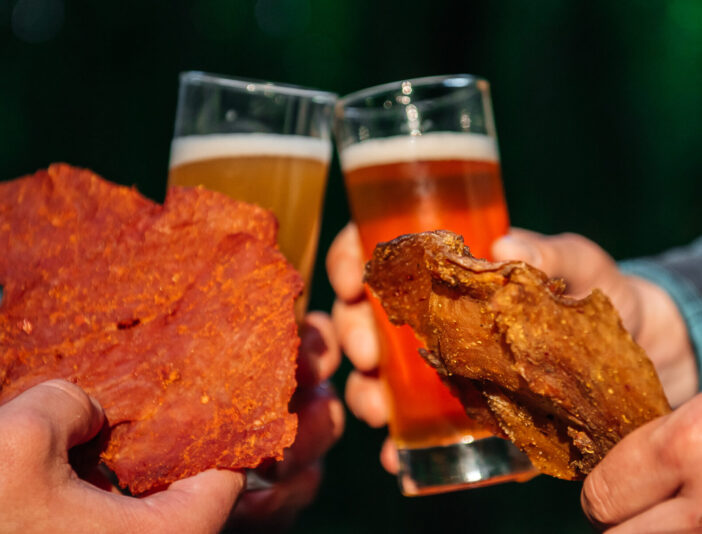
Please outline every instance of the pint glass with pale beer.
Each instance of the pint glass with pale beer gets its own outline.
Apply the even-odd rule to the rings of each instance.
[[[409,80],[367,89],[342,98],[336,105],[336,135],[352,216],[360,232],[364,258],[369,260],[375,245],[407,233],[444,229],[461,234],[474,257],[489,258],[492,241],[508,232],[509,222],[501,178],[497,144],[487,81],[467,74]],[[399,485],[405,495],[421,495],[530,478],[534,472],[529,460],[509,442],[494,436],[467,417],[462,406],[418,353],[421,346],[408,326],[397,327],[391,324],[379,303],[371,296],[381,350],[381,378],[386,382],[390,409],[389,434],[398,448],[400,464]]]
[[[236,199],[256,204],[273,211],[279,221],[278,242],[281,251],[301,274],[305,282],[305,291],[296,304],[296,314],[300,320],[307,305],[319,234],[321,212],[331,153],[331,125],[336,94],[292,86],[231,78],[199,72],[181,73],[174,137],[171,149],[169,185],[201,186],[224,193]]]

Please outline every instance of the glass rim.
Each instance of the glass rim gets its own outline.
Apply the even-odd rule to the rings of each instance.
[[[182,71],[179,75],[180,82],[203,82],[208,84],[225,86],[254,93],[265,91],[272,91],[282,95],[309,99],[319,103],[328,104],[332,104],[338,100],[338,94],[331,92],[291,84],[248,78],[242,78],[196,70]]]
[[[345,109],[353,109],[357,112],[367,112],[372,113],[378,111],[378,108],[363,108],[352,105],[370,96],[374,96],[394,90],[401,90],[403,84],[408,82],[415,86],[422,87],[432,85],[439,85],[451,80],[459,80],[462,85],[455,85],[456,88],[465,87],[471,84],[483,84],[489,88],[489,81],[480,76],[462,73],[457,74],[437,75],[405,79],[393,81],[362,89],[348,94],[338,99],[335,106],[338,112]]]

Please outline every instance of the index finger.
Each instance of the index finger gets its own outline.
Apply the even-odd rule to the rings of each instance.
[[[350,221],[339,233],[333,241],[326,258],[327,274],[332,287],[339,298],[344,301],[351,302],[362,298],[364,294],[363,285],[363,275],[364,265],[359,234],[356,225]]]
[[[104,415],[99,403],[76,385],[63,379],[54,379],[40,383],[25,391],[13,399],[3,407],[4,415],[11,414],[20,416],[28,423],[37,422],[50,432],[55,440],[55,446],[60,450],[66,451],[76,445],[86,442],[95,436],[103,425]]]
[[[497,260],[522,260],[544,271],[547,275],[565,279],[569,286],[569,292],[576,295],[588,292],[607,281],[606,276],[616,272],[616,265],[613,259],[597,244],[580,235],[572,233],[565,233],[549,236],[518,228],[511,228],[509,234],[497,240],[493,245],[492,253]],[[608,291],[609,286],[600,288]]]

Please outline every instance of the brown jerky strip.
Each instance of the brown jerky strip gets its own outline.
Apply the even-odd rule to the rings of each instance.
[[[493,263],[472,258],[461,237],[444,230],[404,236],[377,246],[372,259],[366,266],[366,280],[395,324],[408,323],[428,348],[423,355],[460,397],[470,415],[484,422],[496,421],[502,433],[527,453],[536,467],[547,474],[566,479],[582,479],[621,438],[640,425],[671,410],[651,362],[622,326],[617,312],[599,289],[581,301],[563,296],[564,284],[522,262]],[[475,391],[483,395],[476,400]]]
[[[212,467],[240,468],[257,466],[265,457],[281,458],[283,449],[294,441],[297,420],[286,408],[295,386],[294,374],[298,340],[292,306],[302,281],[274,247],[276,222],[267,211],[204,190],[173,188],[164,206],[146,210],[146,222],[132,219],[128,230],[115,223],[113,233],[90,230],[91,218],[84,215],[81,227],[88,236],[102,235],[93,248],[81,242],[82,230],[55,231],[73,236],[82,257],[89,256],[91,261],[62,262],[38,260],[24,270],[9,262],[2,282],[10,289],[0,307],[0,403],[48,377],[64,377],[79,384],[103,404],[112,433],[102,457],[133,493],[142,493]],[[66,166],[48,169],[62,190],[85,187],[80,178],[104,181]],[[13,221],[26,235],[34,217],[41,225],[52,213],[42,210],[32,213],[25,205],[22,222]],[[0,203],[6,215],[14,213],[2,195],[16,187],[13,182],[0,185]],[[110,240],[109,236],[131,234],[122,244]],[[37,177],[41,195],[46,177],[44,172]],[[103,221],[102,207],[97,207],[94,219]],[[120,211],[115,205],[103,209]],[[51,265],[60,266],[52,275]]]

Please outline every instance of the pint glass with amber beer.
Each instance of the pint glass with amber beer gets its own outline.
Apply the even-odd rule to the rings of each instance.
[[[306,309],[318,240],[322,205],[332,147],[331,132],[335,94],[294,86],[232,78],[200,72],[181,73],[174,136],[170,155],[169,185],[201,186],[224,193],[236,199],[256,204],[273,211],[279,221],[278,242],[281,251],[301,274],[305,282],[305,291],[296,304],[296,313],[299,320]]]
[[[336,137],[352,216],[360,232],[364,258],[369,259],[376,244],[409,233],[445,229],[461,234],[474,257],[490,258],[491,242],[507,232],[509,224],[503,189],[488,81],[467,75],[454,75],[402,81],[368,89],[344,97],[336,104]],[[405,495],[423,495],[532,477],[533,469],[528,459],[509,442],[494,436],[467,417],[462,406],[418,353],[421,346],[408,326],[397,327],[390,323],[378,302],[371,296],[381,350],[380,374],[386,385],[390,409],[389,431],[399,453],[399,485]]]

